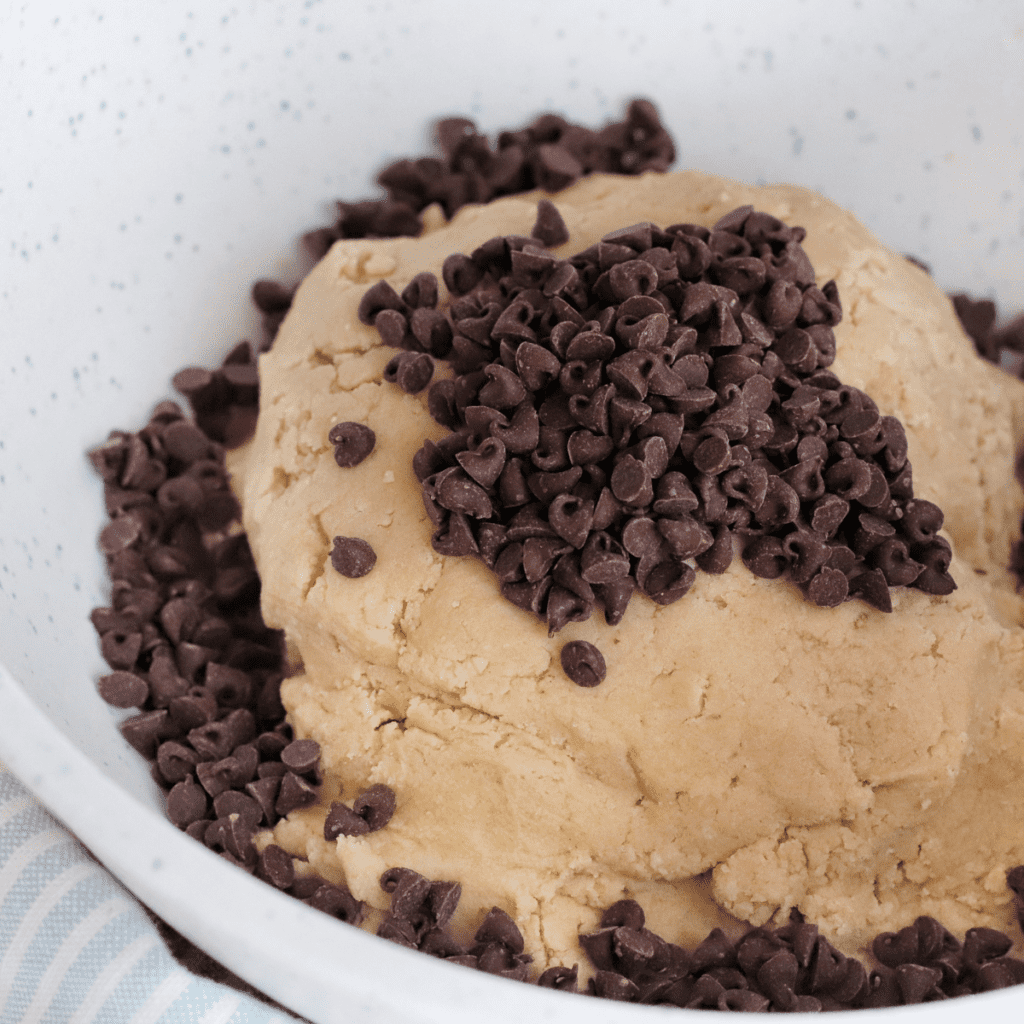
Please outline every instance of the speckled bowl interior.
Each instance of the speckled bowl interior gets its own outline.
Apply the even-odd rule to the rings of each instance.
[[[432,961],[339,924],[255,882],[184,837],[165,821],[147,767],[120,738],[116,714],[98,699],[94,681],[105,670],[87,614],[107,596],[96,538],[103,519],[101,487],[83,454],[115,428],[137,429],[183,365],[213,363],[256,326],[247,291],[259,276],[295,280],[302,270],[297,235],[331,220],[333,199],[372,195],[374,171],[392,158],[425,152],[434,118],[466,114],[487,132],[522,123],[549,108],[593,125],[620,116],[628,99],[641,94],[657,102],[679,149],[677,163],[756,182],[791,181],[818,189],[853,210],[885,241],[928,262],[942,287],[996,297],[1007,315],[1024,309],[1024,17],[1014,3],[740,3],[557,4],[525,0],[510,13],[459,2],[271,3],[238,7],[114,1],[99,8],[85,4],[27,5],[0,13],[0,152],[0,663],[0,756],[126,884],[169,921],[254,984],[315,1021],[552,1020],[647,1020],[651,1011],[531,989]],[[1024,1014],[1024,990],[976,998],[971,1010],[1008,1020]],[[900,1013],[913,1019],[957,1020],[967,1007],[933,1005]]]

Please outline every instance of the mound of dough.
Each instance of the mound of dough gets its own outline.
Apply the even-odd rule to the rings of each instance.
[[[701,573],[687,597],[665,608],[636,596],[619,627],[608,627],[597,614],[550,637],[541,621],[501,599],[493,576],[479,560],[437,555],[410,460],[425,438],[445,433],[427,413],[425,401],[381,380],[392,354],[355,314],[369,285],[385,277],[399,290],[420,270],[440,274],[443,259],[500,234],[530,234],[537,196],[463,209],[449,225],[434,223],[420,238],[339,242],[302,284],[272,351],[261,358],[261,406],[256,438],[232,462],[262,583],[265,621],[285,630],[298,670],[281,691],[297,734],[320,742],[326,776],[321,806],[295,813],[276,828],[276,840],[377,907],[387,907],[377,879],[387,867],[403,866],[464,885],[459,925],[470,930],[494,903],[513,914],[539,964],[579,962],[577,933],[594,927],[599,909],[628,893],[645,904],[650,928],[675,941],[697,941],[716,923],[777,920],[796,904],[849,952],[881,927],[897,928],[930,911],[954,927],[1006,924],[1011,911],[1002,872],[1024,859],[1024,788],[1015,785],[1024,755],[1021,610],[1004,567],[1021,517],[1021,493],[1010,483],[1024,388],[976,358],[948,303],[924,272],[880,245],[852,216],[811,192],[787,186],[753,188],[693,172],[626,179],[595,175],[553,198],[572,234],[559,256],[582,250],[611,230],[641,221],[707,224],[743,203],[803,227],[819,284],[835,278],[844,308],[834,371],[906,425],[917,494],[944,508],[959,589],[946,599],[897,590],[889,616],[853,600],[833,610],[814,607],[791,585],[755,578],[738,560],[720,577]],[[374,781],[393,787],[399,803],[390,825],[374,834],[325,843],[322,824],[331,798],[349,800]],[[574,638],[592,641],[607,658],[608,678],[593,690],[572,685],[560,669],[559,650]],[[338,468],[327,435],[333,424],[350,420],[369,424],[378,436],[375,451],[356,468]],[[343,577],[330,566],[331,540],[337,536],[365,538],[378,554],[375,568],[360,580]]]

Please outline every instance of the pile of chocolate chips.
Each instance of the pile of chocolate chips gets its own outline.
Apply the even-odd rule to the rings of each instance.
[[[644,914],[638,903],[627,899],[606,910],[599,930],[579,938],[596,971],[590,983],[592,993],[629,1002],[737,1011],[800,1012],[909,1005],[997,989],[1024,982],[1024,961],[1006,955],[1013,943],[1006,934],[987,928],[969,929],[962,943],[933,918],[921,917],[900,932],[879,934],[871,947],[878,965],[868,973],[859,961],[844,956],[795,910],[786,925],[778,928],[751,928],[735,943],[717,928],[691,953],[666,941],[644,928]]]
[[[359,307],[360,319],[375,325],[386,343],[410,350],[407,359],[446,358],[456,373],[429,388],[430,413],[452,432],[436,444],[427,440],[413,462],[434,527],[433,546],[444,555],[477,555],[493,570],[507,599],[545,619],[550,633],[588,617],[599,602],[610,625],[618,624],[635,589],[662,605],[683,598],[694,582],[696,569],[724,573],[739,541],[744,563],[759,577],[792,580],[814,604],[830,607],[857,596],[880,610],[891,611],[890,587],[911,586],[936,596],[951,593],[950,545],[937,534],[944,516],[934,503],[914,499],[906,436],[897,418],[882,415],[870,397],[830,373],[841,306],[833,281],[819,289],[801,243],[805,232],[746,206],[727,215],[714,226],[640,224],[614,232],[569,260],[555,257],[544,245],[568,237],[556,210],[542,201],[533,237],[505,236],[445,261],[443,275],[453,301],[443,313],[437,309],[438,283],[422,274],[399,296],[385,280],[368,289]]]
[[[260,583],[245,534],[238,530],[238,507],[227,484],[223,447],[171,402],[162,402],[141,432],[116,432],[89,456],[103,480],[109,522],[99,537],[111,580],[111,606],[94,609],[91,618],[110,672],[99,679],[99,694],[114,707],[141,709],[123,722],[120,729],[129,743],[152,763],[152,777],[165,794],[167,815],[174,824],[224,858],[297,897],[355,924],[363,910],[347,890],[316,877],[296,875],[292,857],[274,844],[257,853],[252,837],[295,809],[313,804],[318,798],[320,746],[312,740],[294,740],[278,695],[284,668],[282,635],[264,625],[259,608]],[[382,793],[364,794],[365,816],[380,828],[391,814],[380,815]]]
[[[198,432],[173,403],[161,403],[139,433],[117,432],[89,457],[102,477],[110,522],[100,538],[112,582],[110,607],[95,609],[92,618],[111,672],[99,680],[100,695],[115,707],[142,709],[121,725],[127,740],[152,763],[154,779],[167,795],[170,820],[226,859],[296,898],[353,925],[363,920],[366,910],[345,888],[317,877],[276,844],[257,854],[251,837],[289,811],[315,799],[319,776],[317,744],[293,739],[277,692],[285,670],[281,635],[265,627],[259,611],[259,581],[226,479],[222,450],[245,441],[256,419],[258,390],[253,348],[245,341],[233,349],[219,369],[186,368],[173,383],[189,400]],[[598,972],[586,991],[608,998],[652,1002],[651,978],[686,964],[693,983],[685,1006],[698,997],[722,1009],[749,1003],[733,976],[714,973],[729,961],[728,945],[715,932],[691,955],[650,935],[635,910],[624,914],[621,903],[605,912],[598,935],[612,928],[610,969],[605,938],[582,941]],[[386,938],[468,966],[528,979],[521,934],[499,911],[491,912],[467,949],[447,929],[461,892],[456,882],[416,882],[417,873],[399,867],[382,875],[381,887],[392,896],[391,910],[377,931]],[[504,135],[527,147],[601,137],[613,163],[579,164],[587,170],[620,171],[654,169],[671,160],[672,146],[649,103],[631,104],[627,119],[596,134],[548,114],[521,131]],[[337,238],[394,235],[406,215],[398,203],[421,209],[427,202],[387,199],[340,205],[339,222],[305,237],[316,258]],[[989,961],[967,952],[955,976],[945,967],[940,987],[946,996],[1021,982],[1020,962],[1001,956]],[[929,988],[874,980],[920,958],[891,963],[884,957],[893,940],[883,935],[875,952],[882,966],[869,974],[869,988],[847,1005],[897,1005],[915,998],[942,998]],[[370,830],[388,796],[368,791],[348,806],[333,803],[324,834]],[[290,304],[293,287],[264,280],[253,287],[253,299],[264,314],[267,347]],[[817,955],[784,936],[799,961],[793,993],[812,996]],[[555,967],[535,979],[542,986],[577,991],[577,968]],[[465,173],[452,165],[457,147],[449,147],[443,159],[424,165],[452,175]],[[657,998],[676,1005],[687,987],[676,978]],[[1018,899],[1024,888],[1024,867],[1012,869],[1007,878]],[[469,122],[441,122],[439,136],[451,139],[448,125],[461,123],[465,139],[478,139]],[[727,950],[719,963],[708,949]],[[901,949],[913,947],[904,928]]]
[[[594,969],[583,994],[639,1004],[754,1012],[806,1012],[898,1006],[943,1000],[1024,983],[1024,961],[1008,955],[1013,941],[1003,933],[989,928],[969,928],[962,943],[934,918],[923,916],[898,932],[880,933],[871,944],[876,965],[868,971],[858,959],[846,957],[795,909],[784,926],[751,928],[734,942],[717,927],[692,951],[670,942],[646,928],[644,911],[636,901],[626,899],[606,909],[595,932],[580,935],[580,945]],[[461,886],[451,882],[433,882],[410,869],[386,871],[379,883],[391,896],[391,906],[377,934],[439,958],[519,980],[528,980],[528,957],[519,928],[504,911],[492,907],[469,944],[460,943],[448,927],[461,896]],[[538,986],[578,992],[578,966],[548,968],[535,979]],[[1007,875],[1021,914],[1024,866]]]

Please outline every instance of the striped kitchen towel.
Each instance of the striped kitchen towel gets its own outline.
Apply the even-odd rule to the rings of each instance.
[[[243,1024],[296,1024],[298,1018],[274,1009],[245,994],[189,972],[173,958],[141,905],[62,828],[0,763],[0,1024]]]

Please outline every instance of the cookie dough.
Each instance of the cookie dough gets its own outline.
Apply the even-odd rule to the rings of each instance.
[[[955,928],[1007,925],[1012,916],[1003,873],[1024,858],[1024,790],[1017,784],[1024,752],[1022,612],[1005,566],[1024,502],[1012,480],[1024,386],[976,358],[946,299],[923,271],[882,246],[850,215],[814,193],[788,186],[753,188],[693,171],[628,179],[597,175],[553,197],[572,235],[559,256],[581,250],[612,230],[638,221],[711,223],[746,203],[808,230],[805,246],[821,283],[835,278],[844,308],[834,371],[906,424],[916,495],[942,506],[959,590],[944,599],[900,589],[889,616],[855,600],[831,610],[813,606],[790,584],[755,578],[737,558],[721,577],[700,573],[688,596],[664,608],[637,595],[617,628],[595,615],[550,637],[541,621],[500,598],[494,577],[479,560],[437,555],[410,460],[425,438],[443,437],[425,401],[381,380],[393,352],[355,314],[362,293],[382,277],[400,290],[414,276],[499,234],[530,234],[538,197],[512,198],[462,210],[447,226],[432,219],[420,238],[338,242],[302,284],[271,352],[260,358],[261,410],[255,438],[231,463],[261,578],[265,621],[286,631],[296,670],[281,691],[296,733],[320,742],[326,776],[322,803],[279,824],[274,839],[376,907],[387,907],[377,879],[392,865],[463,883],[461,926],[470,931],[495,903],[516,918],[539,965],[579,962],[576,934],[595,926],[599,909],[628,893],[646,906],[649,927],[672,941],[699,941],[713,924],[779,921],[796,905],[849,953],[880,928],[899,928],[928,911]],[[397,809],[388,827],[367,836],[323,840],[326,807],[380,781],[396,791]],[[559,649],[576,638],[593,642],[607,659],[607,679],[594,689],[574,686],[560,670]],[[338,421],[364,422],[377,433],[374,451],[355,468],[338,467],[327,434]],[[334,536],[364,538],[378,555],[371,573],[352,580],[331,568]]]

